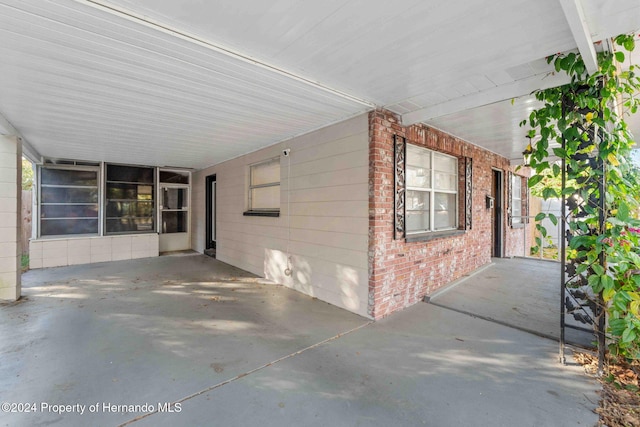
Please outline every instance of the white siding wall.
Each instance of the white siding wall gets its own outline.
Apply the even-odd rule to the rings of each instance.
[[[203,252],[205,245],[205,177],[216,173],[217,183],[217,259],[367,317],[368,279],[368,119],[366,114],[340,123],[246,155],[200,171],[193,175],[193,203],[192,240],[195,251]],[[242,216],[247,206],[248,165],[281,155],[281,211],[279,218]],[[291,164],[290,201],[291,211],[289,240],[287,197],[288,160]],[[285,275],[287,246],[291,254],[293,273],[291,277]],[[290,158],[282,156],[283,148],[291,148]]]
[[[22,222],[21,211],[21,166],[22,150],[20,141],[14,136],[0,136],[0,300],[9,300],[14,301],[21,297],[21,226]]]

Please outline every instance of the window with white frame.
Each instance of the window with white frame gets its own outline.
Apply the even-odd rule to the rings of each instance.
[[[98,234],[99,202],[99,180],[97,167],[62,167],[54,166],[40,168],[40,189],[39,194],[40,236],[55,236],[89,234]]]
[[[280,207],[280,157],[250,165],[249,177],[248,202],[249,212],[266,213],[279,213]]]
[[[523,223],[522,214],[523,216],[522,201],[522,177],[512,174],[511,191],[511,221],[512,225],[519,224]]]
[[[458,225],[458,167],[457,158],[413,145],[407,145],[406,156],[406,234],[456,229]]]

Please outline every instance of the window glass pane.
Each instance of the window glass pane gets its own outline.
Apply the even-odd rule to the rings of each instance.
[[[107,218],[124,217],[136,217],[153,218],[153,202],[149,201],[116,201],[108,200],[106,208],[106,212]]]
[[[121,200],[130,199],[138,199],[138,186],[139,185],[135,184],[108,183],[107,188],[106,195],[107,199]]]
[[[145,200],[149,201],[153,199],[153,186],[147,185],[130,184],[112,183],[107,183],[107,199],[114,200]]]
[[[188,201],[187,194],[187,189],[181,188],[163,188],[163,194],[162,203],[163,209],[183,209],[187,208]]]
[[[435,193],[434,196],[434,224],[435,230],[439,230],[456,228],[456,224],[457,210],[456,206],[457,194]]]
[[[137,188],[137,199],[140,200],[153,200],[153,186],[151,185],[138,185]]]
[[[521,208],[520,204],[514,204],[512,208],[512,214],[514,217],[518,217],[521,216]],[[519,222],[520,218],[514,218],[514,222],[517,219]]]
[[[42,219],[41,222],[40,234],[43,236],[65,235],[76,234],[96,234],[98,230],[98,219],[79,219],[75,218],[73,219]]]
[[[279,210],[280,206],[280,186],[278,185],[266,187],[254,188],[250,190],[251,196],[251,209],[256,210]]]
[[[188,172],[170,171],[160,170],[159,175],[160,182],[165,183],[170,183],[189,184],[189,176]]]
[[[41,203],[98,203],[98,188],[75,188],[53,187],[41,187]]]
[[[97,171],[71,170],[53,169],[45,168],[41,168],[41,181],[42,185],[81,186],[93,186],[97,187]]]
[[[407,233],[424,232],[429,231],[430,227],[430,220],[428,211],[408,211],[406,215],[406,225]]]
[[[92,205],[41,205],[41,218],[98,218],[98,204]]]
[[[429,205],[430,199],[429,192],[420,191],[408,190],[405,197],[406,199],[406,210],[429,210]]]
[[[517,224],[522,223],[522,194],[521,196],[522,188],[522,180],[520,176],[514,175],[512,177],[512,194],[511,207],[512,223]]]
[[[431,169],[431,151],[423,148],[411,145],[407,145],[407,157],[406,161],[407,165],[413,166],[417,168]]]
[[[457,159],[453,157],[440,154],[434,152],[434,158],[435,180],[434,187],[435,189],[456,191],[457,187]]]
[[[521,179],[518,175],[513,175],[512,180],[512,194],[514,198],[516,198],[520,199],[521,197],[521,190],[522,192],[521,185]]]
[[[108,218],[106,222],[106,231],[109,233],[144,232],[153,231],[153,218],[134,218],[128,217],[126,218]]]
[[[187,211],[166,211],[162,213],[162,233],[174,233],[187,232]]]
[[[415,232],[422,232],[430,230],[430,216],[429,212],[430,204],[430,192],[416,191],[408,190],[405,195],[406,205],[406,228],[408,233]]]
[[[457,159],[453,157],[436,153],[434,153],[434,169],[437,171],[446,172],[452,174],[457,174]]]
[[[74,234],[98,234],[98,169],[91,170],[61,169],[42,167],[40,171],[40,236],[50,236]]]
[[[407,187],[431,188],[431,152],[428,150],[410,145],[408,145],[407,148],[406,171]]]
[[[406,171],[407,187],[430,188],[431,186],[431,170],[425,168],[407,165]]]
[[[153,184],[154,180],[154,168],[116,165],[107,165],[107,181],[131,182],[136,183],[144,183]]]
[[[457,187],[457,182],[458,178],[456,174],[452,174],[435,171],[435,182],[434,189],[441,190],[447,190],[456,191]]]
[[[154,230],[155,205],[154,200],[154,168],[145,167],[114,165],[107,165],[106,202],[105,212],[106,216],[105,229],[106,233],[118,233],[152,231]]]
[[[262,163],[251,166],[251,186],[253,186],[280,182],[280,162],[279,158],[278,158]]]

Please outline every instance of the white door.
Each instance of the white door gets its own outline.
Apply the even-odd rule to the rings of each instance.
[[[190,236],[189,225],[190,220],[189,209],[189,185],[160,184],[159,193],[159,210],[160,252],[184,250],[190,249]]]

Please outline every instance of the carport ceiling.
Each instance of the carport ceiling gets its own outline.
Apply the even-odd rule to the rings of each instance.
[[[345,0],[306,1],[276,0],[197,1],[193,0],[0,0],[0,111],[6,120],[1,128],[15,128],[41,156],[201,168],[382,106],[403,115],[403,122],[425,122],[513,159],[524,149],[524,131],[515,126],[533,105],[524,97],[513,105],[496,102],[530,93],[534,88],[562,83],[558,76],[550,76],[544,58],[550,54],[588,47],[591,43],[640,28],[640,3],[636,0],[503,0],[397,1]]]

